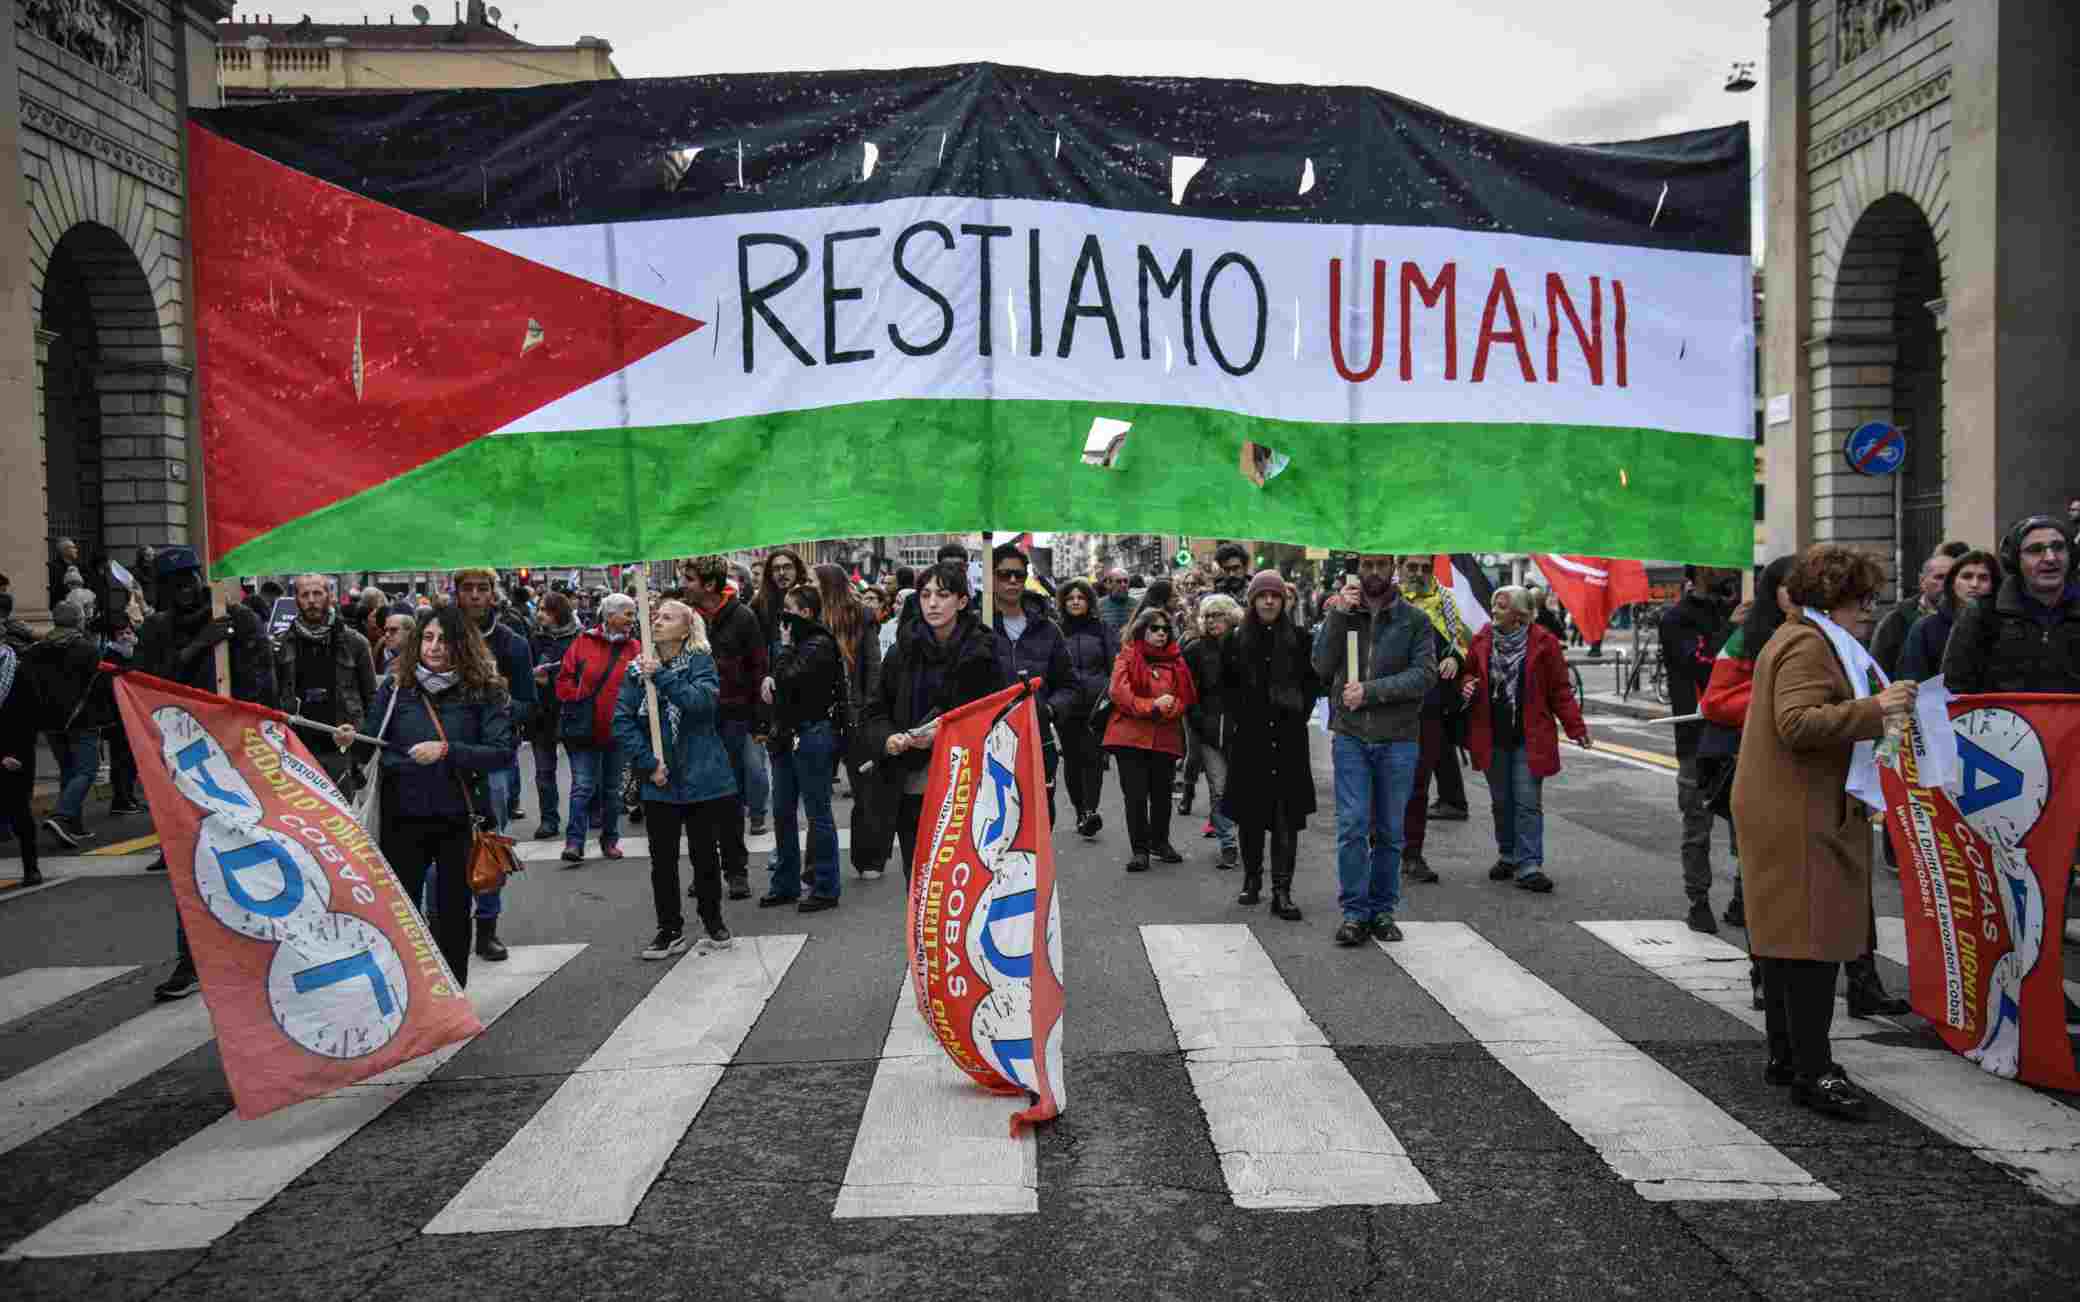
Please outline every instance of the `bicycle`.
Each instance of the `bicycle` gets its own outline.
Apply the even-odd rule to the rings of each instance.
[[[1640,691],[1642,674],[1647,676],[1647,690],[1661,703],[1665,704],[1670,700],[1666,666],[1658,650],[1647,646],[1634,661],[1626,680],[1623,695],[1628,698]]]

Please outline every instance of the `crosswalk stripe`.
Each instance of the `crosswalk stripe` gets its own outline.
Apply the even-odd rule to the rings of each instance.
[[[134,965],[118,966],[32,968],[0,979],[0,1026],[6,1025],[110,980],[138,970]]]
[[[1842,1019],[1836,1019],[1833,1056],[1859,1087],[1985,1160],[2012,1173],[2054,1203],[2080,1205],[2080,1112],[2027,1088],[1995,1076],[1948,1050],[1913,1049],[1842,1036]],[[1757,1030],[1764,1030],[1764,1015],[1748,1006],[1745,987],[1745,954],[1722,940],[1689,931],[1683,922],[1578,923],[1620,952],[1683,989],[1717,1005]],[[1743,989],[1738,1003],[1725,999],[1724,977],[1699,969],[1714,966],[1731,972],[1737,964]]]
[[[1759,1200],[1827,1201],[1838,1196],[1653,1058],[1633,1046],[1506,955],[1469,926],[1458,922],[1407,922],[1402,943],[1378,945],[1496,1059],[1601,1155],[1610,1167],[1650,1201]]]
[[[152,1008],[106,1032],[0,1082],[0,1156],[7,1153],[102,1102],[212,1040],[212,1026],[203,1000],[192,998],[180,1003]]]
[[[1753,1008],[1748,954],[1722,940],[1691,931],[1684,922],[1656,919],[1636,921],[1582,921],[1577,924],[1693,995],[1724,1010],[1759,1031],[1764,1027],[1763,1014]],[[1849,1018],[1844,998],[1837,994],[1830,1036],[1837,1041],[1898,1032],[1899,1024],[1887,1018]]]
[[[517,857],[528,863],[559,861],[565,844],[561,838],[541,841],[522,840],[516,848]],[[649,857],[648,835],[623,835],[618,844],[627,858],[641,859]],[[777,845],[775,835],[770,831],[762,835],[746,837],[747,854],[770,853]],[[850,847],[850,828],[842,825],[837,830],[838,849],[842,852]],[[589,863],[603,862],[594,847],[587,850]],[[806,846],[807,830],[804,822],[798,831],[801,839]],[[685,856],[681,854],[682,873],[686,871]]]
[[[1021,1102],[981,1090],[948,1059],[917,1010],[913,983],[906,971],[900,982],[898,998],[832,1216],[839,1219],[988,1214],[1011,1215],[1037,1213],[1037,1143],[1030,1128],[1013,1138],[1008,1121]]]
[[[202,1248],[223,1236],[435,1072],[465,1046],[459,1042],[403,1064],[383,1074],[249,1122],[232,1112],[11,1248],[4,1256],[11,1259]],[[480,1021],[488,1027],[584,949],[583,945],[512,946],[505,964],[474,964],[469,994]]]
[[[1909,966],[1909,955],[1905,932],[1905,921],[1902,917],[1880,915],[1876,919],[1878,944],[1877,951],[1880,955],[1898,964],[1904,968]],[[2068,997],[2080,1003],[2080,981],[2066,980],[2062,984]]]
[[[636,1007],[517,1133],[423,1229],[430,1235],[627,1224],[804,944],[803,935],[742,937],[729,949],[700,948],[679,958]]]
[[[1300,1004],[1247,925],[1141,926],[1141,935],[1235,1205],[1249,1209],[1299,1210],[1344,1205],[1425,1204],[1440,1200],[1380,1114]]]

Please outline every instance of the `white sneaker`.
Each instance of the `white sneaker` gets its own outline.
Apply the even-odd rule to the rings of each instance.
[[[881,880],[884,874],[882,870],[864,870],[859,874],[863,881],[876,881]]]

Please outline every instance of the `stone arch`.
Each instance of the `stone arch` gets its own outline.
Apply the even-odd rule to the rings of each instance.
[[[37,329],[40,424],[50,537],[75,536],[83,549],[127,551],[140,544],[187,540],[187,403],[190,377],[183,338],[178,196],[93,158],[58,147],[29,171],[31,302]]]
[[[1826,491],[1815,500],[1820,537],[1868,546],[1894,568],[1902,598],[1908,593],[1913,572],[1944,535],[1944,466],[1948,445],[1944,407],[1944,268],[1941,242],[1925,208],[1910,194],[1889,190],[1862,207],[1840,245],[1824,306],[1828,329],[1815,340],[1815,390],[1823,404],[1815,422],[1816,450],[1839,454],[1850,432],[1867,421],[1886,421],[1907,433],[1907,462],[1896,478],[1866,479],[1839,462],[1828,465]]]
[[[1950,209],[1947,191],[1949,147],[1949,121],[1924,112],[1857,147],[1839,161],[1833,198],[1815,241],[1819,265],[1814,269],[1822,292],[1814,305],[1815,327],[1823,334],[1832,318],[1842,274],[1851,268],[1843,260],[1869,212],[1890,199],[1904,199],[1920,212],[1934,240],[1945,283],[1950,281],[1948,260]]]

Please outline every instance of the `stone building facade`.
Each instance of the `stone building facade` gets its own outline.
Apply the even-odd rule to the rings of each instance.
[[[192,492],[198,460],[190,434],[193,350],[188,318],[183,121],[189,105],[215,101],[215,23],[230,13],[230,0],[8,0],[9,30],[0,50],[0,163],[22,179],[0,196],[0,462],[0,570],[12,579],[18,614],[33,621],[47,614],[46,566],[55,538],[73,537],[88,556],[101,548],[128,564],[139,544],[189,540],[200,522]]]
[[[1765,266],[1763,477],[1768,508],[1759,551],[1770,557],[1820,540],[1854,543],[1910,576],[1935,544],[1950,537],[1990,545],[2016,516],[2062,504],[2080,484],[2080,310],[2080,240],[2074,239],[2070,200],[2080,182],[2080,79],[2073,76],[2080,15],[2066,0],[1776,0],[1770,5],[1767,247]],[[1890,479],[1859,475],[1843,454],[1850,432],[1870,420],[1895,424],[1909,441],[1905,467]]]

